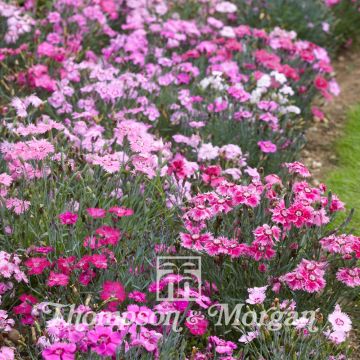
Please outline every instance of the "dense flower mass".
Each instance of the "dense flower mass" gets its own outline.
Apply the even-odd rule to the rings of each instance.
[[[313,185],[309,168],[296,160],[310,116],[323,117],[321,110],[310,106],[315,96],[327,101],[340,94],[327,49],[278,26],[262,28],[249,25],[251,19],[242,19],[248,6],[239,1],[100,0],[35,2],[31,0],[8,3],[0,0],[1,121],[0,166],[0,237],[3,247],[0,253],[0,359],[27,359],[64,360],[96,358],[147,359],[279,359],[285,348],[290,358],[325,359],[343,359],[348,351],[347,339],[352,326],[348,303],[360,287],[360,238],[346,232],[347,222],[335,228],[332,223],[339,212],[345,211],[345,204],[323,184]],[[201,261],[201,277],[195,272],[182,272],[178,263],[159,278],[159,260],[185,259]],[[240,305],[260,318],[232,324],[222,318]],[[315,316],[309,319],[303,312],[314,310]],[[326,2],[334,9],[338,4]]]

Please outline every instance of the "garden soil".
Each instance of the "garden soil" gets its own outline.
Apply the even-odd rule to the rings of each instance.
[[[309,168],[314,177],[314,182],[318,183],[325,178],[327,174],[337,167],[337,158],[335,150],[335,142],[342,134],[348,111],[354,106],[360,103],[360,48],[355,51],[347,51],[340,56],[334,64],[334,68],[336,73],[336,77],[341,89],[341,94],[332,101],[319,106],[325,114],[326,118],[322,121],[314,120],[311,127],[307,131],[306,135],[308,141],[302,153],[302,160]],[[350,359],[353,360],[360,360],[360,330],[358,327],[351,335],[351,343],[353,350],[353,354]]]

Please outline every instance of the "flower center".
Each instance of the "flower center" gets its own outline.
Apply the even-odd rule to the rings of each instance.
[[[338,318],[335,320],[335,323],[340,326],[344,325],[344,321]]]
[[[311,271],[315,269],[316,267],[314,264],[310,263],[306,265],[306,269]]]
[[[284,209],[280,211],[281,216],[286,217],[287,217],[287,211]]]
[[[100,337],[99,335],[98,342],[100,344],[109,343],[110,337],[107,335],[101,335]]]

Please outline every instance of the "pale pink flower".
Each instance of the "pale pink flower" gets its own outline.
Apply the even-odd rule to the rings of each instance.
[[[265,293],[268,286],[263,286],[265,287],[260,287],[248,288],[249,297],[246,301],[247,303],[252,304],[262,304],[266,298],[266,294]]]
[[[30,202],[25,200],[21,200],[17,198],[7,198],[5,204],[6,202],[6,208],[13,211],[18,215],[19,215],[25,212],[29,209],[30,205]]]
[[[352,330],[352,322],[348,315],[347,314],[342,312],[340,306],[341,305],[336,304],[334,312],[329,315],[328,319],[331,324],[334,331],[341,331],[346,333]]]

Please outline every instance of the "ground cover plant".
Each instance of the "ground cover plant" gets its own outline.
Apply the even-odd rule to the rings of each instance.
[[[234,1],[90,1],[60,0],[38,4],[28,0],[23,4],[0,2],[1,40],[0,44],[1,76],[0,212],[1,335],[0,359],[198,359],[344,359],[349,355],[348,337],[352,327],[351,306],[360,286],[360,238],[347,232],[347,221],[331,226],[346,205],[323,184],[311,186],[309,170],[297,160],[311,112],[311,101],[318,96],[329,102],[339,91],[327,49],[278,27],[266,30],[249,26],[240,16],[242,5]],[[201,260],[201,277],[187,277],[172,270],[159,280],[157,276],[159,256],[194,258]],[[226,322],[226,311],[245,311],[245,321]],[[175,288],[170,299],[166,292]]]

